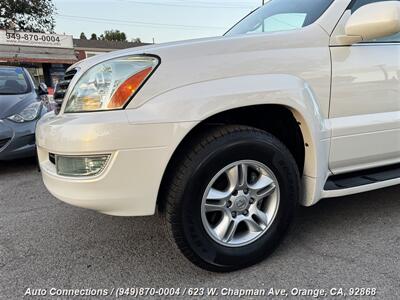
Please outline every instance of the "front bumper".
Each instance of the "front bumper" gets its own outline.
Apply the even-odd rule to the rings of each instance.
[[[105,214],[121,216],[141,216],[154,214],[159,187],[166,167],[173,152],[183,137],[194,124],[188,123],[141,124],[129,124],[125,111],[112,111],[95,113],[75,114],[56,116],[52,113],[48,114],[39,121],[36,132],[39,162],[45,186],[56,198],[75,206],[95,210]],[[96,176],[75,178],[61,176],[57,174],[55,165],[49,158],[49,153],[61,155],[80,155],[111,154],[111,157],[102,173]]]
[[[35,145],[35,133],[36,121],[29,122],[23,123],[17,123],[7,120],[0,120],[0,160],[9,160],[33,156],[35,155],[36,146]]]

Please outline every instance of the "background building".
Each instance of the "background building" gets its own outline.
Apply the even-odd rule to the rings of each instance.
[[[138,42],[122,42],[102,40],[95,40],[77,39],[73,39],[73,44],[75,51],[76,57],[80,60],[96,55],[117,50],[136,47],[143,46],[149,44]]]
[[[73,36],[63,35],[12,31],[0,30],[0,64],[15,65],[26,67],[38,82],[45,82],[50,88],[55,86],[62,77],[66,68],[70,65],[78,61],[73,48]]]
[[[12,31],[0,30],[0,64],[22,66],[28,69],[37,82],[44,82],[49,88],[50,95],[55,86],[63,77],[66,69],[71,65],[80,60],[96,55],[116,50],[147,45],[143,43],[133,42],[119,42],[103,40],[96,40],[74,39],[69,35],[65,35]]]

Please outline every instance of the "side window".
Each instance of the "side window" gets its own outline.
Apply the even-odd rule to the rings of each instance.
[[[353,13],[358,9],[363,6],[369,4],[379,2],[390,1],[394,1],[392,0],[355,0],[350,4],[349,9],[351,9],[351,13]],[[391,36],[383,37],[385,38],[375,39],[367,42],[378,42],[387,43],[400,42],[400,33],[398,33],[396,34]]]
[[[395,42],[399,43],[400,41],[400,33],[396,34],[391,36],[385,37],[374,41],[383,42],[389,43],[391,42]]]
[[[378,2],[389,1],[394,1],[392,0],[353,0],[350,5],[351,13],[353,13],[361,7],[365,5]]]

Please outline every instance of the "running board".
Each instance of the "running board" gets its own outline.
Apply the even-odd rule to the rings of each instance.
[[[327,181],[324,187],[324,191],[331,191],[347,189],[369,185],[373,185],[377,183],[382,183],[386,181],[390,181],[396,179],[400,179],[400,164],[397,164],[389,166],[375,168],[359,171],[343,174],[330,176]]]

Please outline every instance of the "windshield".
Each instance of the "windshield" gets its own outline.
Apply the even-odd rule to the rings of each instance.
[[[334,0],[272,0],[250,14],[237,24],[225,34],[227,36],[256,33],[281,31],[294,30],[307,26],[315,22],[326,10],[330,6]]]
[[[11,68],[7,67],[5,68],[0,67],[0,95],[9,95],[24,94],[30,92],[30,87],[27,80],[25,73],[23,69],[18,67],[16,68]]]

